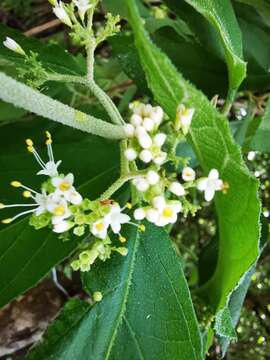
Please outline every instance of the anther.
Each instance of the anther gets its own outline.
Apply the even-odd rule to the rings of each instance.
[[[26,190],[27,191],[24,191],[22,195],[24,196],[22,197],[29,198],[32,196],[32,195],[30,191]]]
[[[1,221],[3,224],[9,224],[14,220],[11,218],[7,218],[9,219],[5,219]]]
[[[21,182],[17,181],[13,181],[11,182],[11,186],[12,186],[16,188],[18,188],[22,186]]]
[[[29,147],[33,147],[34,144],[32,140],[30,139],[26,139],[26,141],[25,141],[28,146]]]

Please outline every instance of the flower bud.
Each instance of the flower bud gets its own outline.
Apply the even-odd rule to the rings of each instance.
[[[53,9],[53,11],[56,17],[60,19],[59,20],[65,24],[70,27],[72,27],[72,23],[70,18],[65,9],[62,2],[60,0],[60,2],[56,4],[56,5]]]
[[[150,118],[144,118],[143,122],[143,126],[146,131],[151,131],[153,130],[155,125],[154,121]]]
[[[137,157],[137,153],[133,148],[129,148],[125,150],[124,154],[126,158],[128,161],[132,161],[136,159]]]
[[[153,160],[155,164],[160,166],[161,165],[165,162],[167,157],[167,153],[165,152],[160,152],[160,154],[153,159],[155,160]]]
[[[25,52],[19,44],[11,38],[10,37],[6,37],[6,39],[3,43],[4,46],[10,50],[24,56],[26,55]]]
[[[138,191],[142,192],[146,192],[148,190],[149,186],[148,182],[144,179],[142,178],[138,180],[135,184],[136,187]]]
[[[137,115],[138,114],[134,114],[131,116],[130,123],[135,127],[136,127],[142,124],[142,120],[141,116]]]
[[[93,296],[93,300],[96,302],[100,302],[103,298],[103,296],[101,292],[94,292]]]
[[[140,154],[139,156],[140,160],[141,160],[145,163],[149,163],[152,159],[153,157],[151,151],[147,150],[143,150]]]
[[[172,193],[178,196],[182,196],[185,195],[185,190],[183,186],[178,182],[174,182],[170,184],[169,189]]]
[[[175,128],[178,132],[181,128],[184,135],[188,135],[187,134],[191,125],[192,119],[195,109],[191,108],[187,108],[182,104],[180,104],[177,109],[177,111],[175,123]]]
[[[153,140],[155,145],[160,146],[158,147],[162,147],[166,140],[166,134],[162,133],[158,133],[157,136],[156,134]]]
[[[152,140],[151,138],[144,128],[145,127],[139,126],[136,130],[136,134],[138,141],[142,148],[147,149],[149,149],[152,145]]]
[[[148,172],[146,176],[147,180],[150,185],[156,185],[159,181],[160,178],[158,173],[155,171],[152,170],[148,171]]]

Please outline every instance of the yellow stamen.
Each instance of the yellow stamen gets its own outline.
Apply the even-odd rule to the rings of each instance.
[[[59,206],[54,209],[54,214],[57,216],[63,216],[65,213],[65,207],[62,205]]]
[[[48,139],[51,139],[51,133],[49,131],[45,131],[45,133]]]
[[[12,186],[17,188],[22,186],[21,182],[17,181],[12,181],[11,183],[11,187]]]
[[[225,194],[227,194],[230,187],[228,183],[226,182],[223,183],[222,192]]]
[[[2,203],[0,203],[0,209],[4,209],[5,207],[6,206]]]
[[[24,196],[22,197],[29,198],[31,197],[31,192],[26,190],[27,191],[24,191],[22,195]]]
[[[12,218],[10,218],[2,220],[2,223],[5,224],[10,224],[12,222]]]
[[[52,139],[47,139],[45,143],[47,145],[51,145],[52,143]]]
[[[132,209],[132,204],[131,203],[127,203],[126,206],[128,209]]]
[[[127,240],[125,237],[121,236],[119,236],[119,240],[121,243],[125,243]]]
[[[33,153],[34,149],[32,146],[28,146],[27,149],[30,153]]]
[[[163,211],[163,216],[169,218],[173,215],[173,213],[172,209],[168,208],[165,208]]]
[[[71,187],[70,183],[66,182],[62,182],[59,186],[59,189],[62,191],[68,191]]]
[[[30,139],[26,139],[26,143],[28,146],[29,147],[33,147],[34,144],[32,140]]]
[[[139,224],[139,230],[143,232],[145,232],[146,228],[145,229],[145,225],[141,224],[140,226]]]
[[[104,228],[104,224],[103,223],[100,223],[96,224],[96,227],[97,231],[102,231]]]

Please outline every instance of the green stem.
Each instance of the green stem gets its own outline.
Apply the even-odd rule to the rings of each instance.
[[[233,89],[229,91],[228,95],[222,110],[222,114],[225,116],[227,116],[228,115],[230,111],[236,95],[237,94],[237,90],[235,89]]]
[[[120,153],[121,171],[121,176],[124,176],[129,173],[129,162],[126,158],[125,155],[125,151],[127,148],[127,140],[125,139],[126,140],[122,140],[120,144]]]
[[[2,100],[34,113],[38,115],[75,128],[89,133],[111,139],[123,139],[126,137],[122,126],[114,125],[86,114],[53,99],[27,86],[0,72],[0,97]]]
[[[84,78],[79,76],[68,75],[56,74],[48,74],[47,79],[51,81],[68,82],[76,83],[81,84],[89,88],[105,109],[113,122],[118,125],[124,125],[125,123],[122,117],[117,108],[113,102],[107,94],[96,84],[94,80],[89,80],[88,78]]]
[[[105,192],[101,195],[100,200],[106,200],[110,199],[113,194],[123,186],[126,182],[135,178],[138,176],[140,176],[145,175],[145,171],[139,171],[135,172],[132,172],[124,176],[122,176],[115,181]]]

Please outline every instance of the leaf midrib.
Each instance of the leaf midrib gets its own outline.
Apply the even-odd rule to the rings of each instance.
[[[124,319],[124,314],[126,310],[126,303],[129,295],[131,284],[132,276],[133,276],[136,257],[136,255],[138,247],[139,233],[137,228],[136,232],[136,236],[134,240],[134,246],[133,244],[132,254],[129,265],[126,283],[127,284],[125,288],[124,287],[124,292],[120,310],[114,322],[111,327],[113,330],[110,336],[110,338],[109,342],[107,346],[107,350],[105,354],[104,360],[108,360],[110,356],[118,330],[122,320]]]

